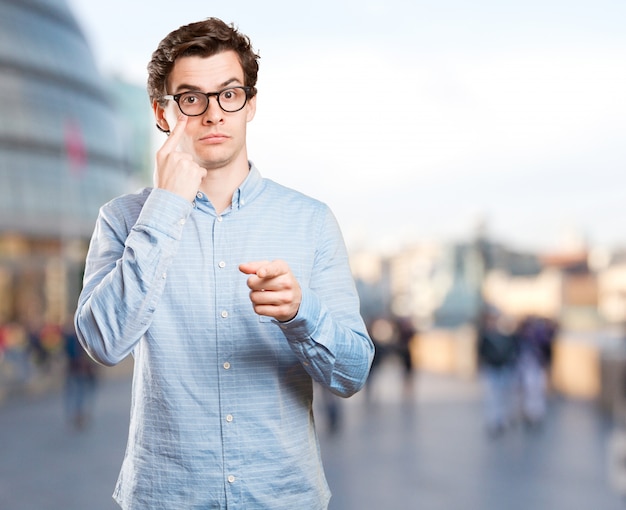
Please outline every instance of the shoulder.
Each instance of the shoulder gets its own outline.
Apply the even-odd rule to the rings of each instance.
[[[146,201],[152,190],[152,188],[146,188],[142,188],[133,193],[124,194],[114,198],[104,204],[100,209],[101,213],[106,212],[125,212],[127,213],[136,210],[140,211]]]
[[[133,205],[140,207],[144,204],[147,198],[152,191],[152,188],[144,187],[132,193],[123,194],[112,199],[103,205],[102,208],[125,208]]]
[[[250,171],[249,176],[244,185],[246,189],[245,193],[248,198],[259,198],[266,203],[278,203],[282,205],[288,204],[292,206],[297,204],[301,207],[320,210],[324,209],[329,210],[329,207],[321,201],[295,189],[279,183],[263,175],[253,163],[249,161],[250,167]]]
[[[266,196],[272,200],[282,204],[286,204],[320,212],[325,211],[330,212],[329,206],[320,200],[294,189],[276,182],[267,178],[263,178],[265,186],[264,189]]]
[[[152,188],[145,188],[140,189],[133,193],[124,194],[114,198],[101,206],[99,213],[99,221],[111,224],[125,224],[128,230],[136,221],[147,199],[152,191]]]
[[[324,202],[294,189],[275,182],[269,179],[265,179],[263,210],[274,218],[279,218],[282,224],[289,225],[292,231],[298,230],[312,237],[325,237],[332,236],[332,232],[341,231],[338,222],[331,208]]]

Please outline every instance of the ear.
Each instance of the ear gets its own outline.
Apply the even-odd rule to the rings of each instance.
[[[256,95],[247,101],[246,108],[247,108],[246,121],[248,122],[252,121],[255,115],[256,111],[256,105],[257,95],[259,94],[254,94]]]
[[[170,129],[169,125],[165,116],[165,111],[163,107],[159,105],[158,100],[153,100],[152,107],[158,129],[164,132],[169,133]]]

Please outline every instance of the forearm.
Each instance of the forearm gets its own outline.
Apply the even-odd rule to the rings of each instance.
[[[359,300],[350,268],[347,253],[339,227],[330,210],[326,209],[324,215],[320,215],[319,228],[314,230],[317,247],[311,273],[301,282],[302,298],[298,312],[294,319],[280,325],[292,349],[312,378],[337,395],[349,397],[362,388],[368,376],[374,353],[374,348],[360,314]]]
[[[368,376],[374,352],[374,348],[358,313],[333,314],[324,306],[311,290],[304,292],[302,304],[297,316],[291,322],[279,324],[292,349],[312,378],[334,393],[343,397],[348,397],[359,391],[363,386]]]
[[[87,258],[83,290],[80,295],[75,320],[77,332],[82,345],[96,361],[106,365],[113,365],[120,362],[129,354],[151,324],[153,315],[166,283],[167,271],[175,253],[183,229],[180,220],[184,207],[169,207],[171,197],[156,194],[150,197],[127,235],[115,210],[103,210],[100,215]]]

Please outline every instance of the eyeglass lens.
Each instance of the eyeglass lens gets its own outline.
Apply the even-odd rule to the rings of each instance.
[[[186,92],[179,95],[178,100],[179,107],[183,113],[189,116],[202,115],[208,107],[209,98],[206,94],[199,92]],[[247,99],[247,95],[245,89],[237,87],[223,90],[216,96],[219,106],[226,112],[235,112],[243,108]]]

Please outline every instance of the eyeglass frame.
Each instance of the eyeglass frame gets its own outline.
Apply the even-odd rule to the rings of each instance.
[[[190,117],[200,116],[206,113],[209,107],[211,95],[216,97],[216,101],[221,110],[226,113],[235,113],[242,110],[246,105],[249,100],[253,97],[256,91],[255,87],[247,86],[234,86],[232,87],[227,87],[219,91],[215,92],[187,91],[172,95],[170,94],[162,96],[162,100],[174,100],[176,103],[181,113]],[[181,96],[188,93],[192,93],[206,96],[207,100],[205,109],[200,113],[190,115],[184,112],[179,102]],[[236,110],[225,110],[222,106],[219,99],[220,95],[225,92],[234,89],[242,89],[245,93],[245,100],[242,106]]]

